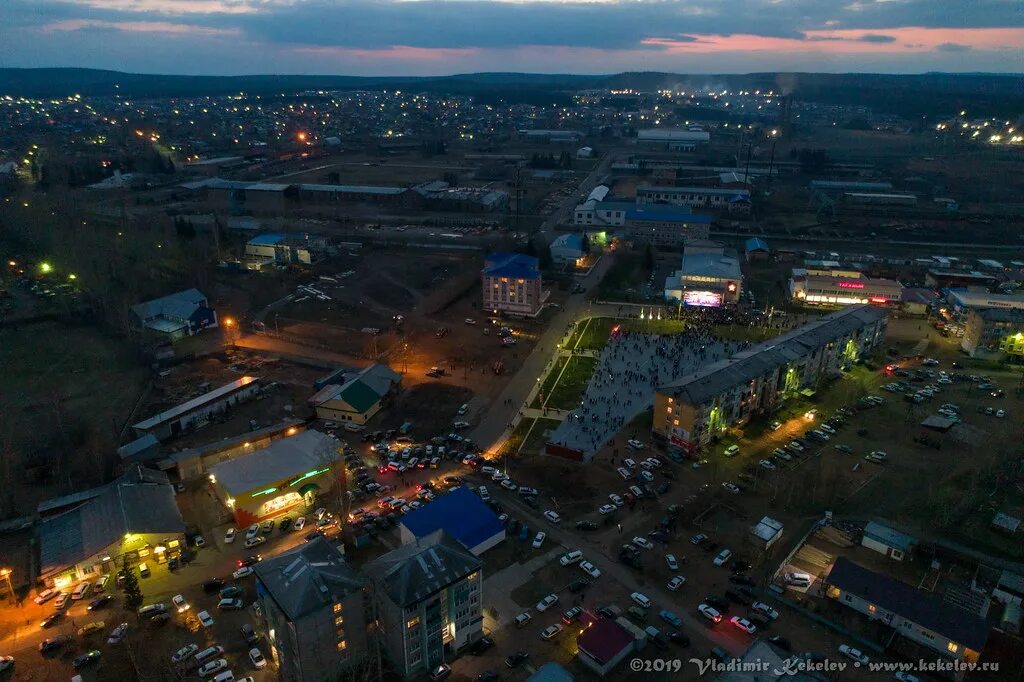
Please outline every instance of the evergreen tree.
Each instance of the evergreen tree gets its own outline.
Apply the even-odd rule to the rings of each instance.
[[[648,272],[653,272],[655,266],[655,262],[652,248],[650,244],[647,244],[645,248],[644,255],[644,263],[645,267]]]
[[[123,583],[122,589],[125,599],[124,604],[126,609],[135,612],[142,606],[144,599],[138,580],[134,566],[129,565],[127,557],[124,557],[122,567],[120,573]]]
[[[588,234],[585,231],[582,235],[582,240],[581,249],[583,253],[590,253],[591,245]]]

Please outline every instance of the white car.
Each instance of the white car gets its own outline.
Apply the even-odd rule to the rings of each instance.
[[[616,507],[612,505],[607,504],[601,506],[597,511],[602,515],[606,515],[612,513],[616,511]]]
[[[645,448],[645,444],[641,441],[635,439],[631,439],[627,441],[627,446],[632,449],[637,450],[641,450]]]
[[[459,430],[465,429],[469,427],[470,423],[466,421],[461,420],[453,422],[453,428]]]
[[[305,524],[305,517],[300,517],[296,519],[293,525],[293,531],[299,531],[303,529]]]
[[[739,494],[742,492],[740,488],[734,484],[730,482],[722,483],[722,488],[728,492],[735,494]]]
[[[236,534],[236,528],[229,528],[226,532],[224,537],[224,541],[226,544],[230,544],[234,542]]]
[[[492,476],[498,471],[495,467],[487,465],[481,468],[481,473],[485,475]]]
[[[560,523],[560,516],[556,512],[548,510],[543,513],[544,517],[549,521],[556,524]]]
[[[501,471],[496,469],[491,475],[491,479],[496,482],[500,482],[509,478],[507,475]]]
[[[680,575],[674,575],[667,584],[667,588],[671,591],[677,591],[681,586],[685,584],[685,578]]]
[[[629,458],[628,458],[622,461],[625,468],[633,469],[636,468],[636,463],[633,459]]]
[[[202,625],[207,628],[213,627],[214,623],[214,618],[205,610],[198,613],[197,617]]]
[[[632,475],[626,468],[621,467],[617,468],[617,473],[625,480],[629,480]]]
[[[264,669],[267,665],[267,661],[259,650],[260,649],[253,647],[249,652],[249,658],[255,669]]]
[[[722,566],[731,558],[732,554],[731,550],[727,549],[723,549],[715,558],[712,563],[716,566]]]
[[[199,648],[197,644],[191,643],[181,648],[174,653],[171,658],[171,664],[179,664],[194,654]]]
[[[200,677],[205,677],[221,670],[227,667],[227,661],[222,658],[220,659],[216,659],[201,666],[197,671]]]
[[[172,598],[172,602],[176,608],[178,613],[182,613],[190,609],[190,605],[182,594],[178,594]]]
[[[594,578],[600,578],[601,572],[595,565],[588,561],[581,561],[579,565],[581,570],[589,575]]]
[[[255,536],[257,537],[250,538],[245,541],[244,546],[246,548],[252,548],[264,543],[266,541],[265,537],[261,536]]]
[[[732,457],[738,454],[740,449],[738,445],[733,444],[727,447],[723,452],[724,456],[728,457]]]
[[[571,564],[576,563],[582,560],[583,555],[580,550],[572,550],[561,557],[559,561],[562,566],[567,566]]]
[[[861,651],[846,644],[843,644],[838,647],[839,652],[848,658],[862,665],[867,664],[870,660],[868,656],[861,652]]]
[[[518,489],[518,485],[511,481],[511,480],[507,478],[502,480],[500,484],[503,488],[507,489],[514,492]]]
[[[678,570],[678,562],[673,554],[665,554],[665,561],[670,570]]]
[[[654,478],[653,474],[649,471],[645,470],[639,471],[639,475],[645,482],[653,482]]]
[[[544,640],[550,640],[552,639],[562,632],[564,626],[560,623],[556,623],[546,628],[542,631],[541,635]]]
[[[637,546],[649,550],[654,549],[654,544],[649,540],[643,537],[637,536],[632,539],[632,543]]]
[[[617,507],[622,507],[625,503],[622,497],[617,494],[613,493],[608,496],[610,501]]]
[[[232,577],[237,580],[248,576],[252,575],[254,571],[251,566],[244,566],[240,568],[233,572]]]
[[[541,548],[546,538],[546,534],[542,531],[537,533],[532,543],[532,547],[535,549]]]
[[[558,602],[558,596],[554,594],[550,594],[545,596],[541,601],[537,603],[535,608],[539,612],[544,612]]]
[[[779,616],[778,612],[767,604],[759,601],[753,603],[751,607],[754,610],[759,612],[771,620],[776,620]]]
[[[719,623],[722,619],[721,613],[709,605],[703,603],[698,606],[698,610],[700,614],[713,623]]]
[[[260,526],[257,524],[253,524],[247,529],[246,534],[246,539],[248,540],[254,538],[258,535]]]
[[[731,624],[748,634],[752,635],[756,633],[757,627],[748,620],[734,615],[730,620]]]

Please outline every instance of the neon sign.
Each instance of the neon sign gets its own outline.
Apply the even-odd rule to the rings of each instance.
[[[849,289],[863,289],[866,284],[858,282],[841,281],[837,283],[838,288]]]
[[[868,299],[870,303],[881,304],[887,303],[888,299],[883,296],[873,296]]]
[[[271,487],[251,494],[251,497],[261,496],[262,495],[267,495],[275,492],[279,489],[276,487]]]
[[[315,469],[310,471],[295,479],[288,484],[288,488],[289,487],[293,486],[300,482],[305,480],[322,474],[330,470],[328,468],[324,468],[320,469]]]

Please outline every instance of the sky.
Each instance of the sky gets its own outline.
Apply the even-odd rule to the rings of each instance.
[[[627,71],[666,71],[682,73],[742,73],[772,71],[916,73],[929,71],[1024,73],[1024,2],[1020,0],[275,0],[0,0],[0,67],[78,66],[144,73],[215,75],[262,74],[436,75],[488,71],[605,74]]]

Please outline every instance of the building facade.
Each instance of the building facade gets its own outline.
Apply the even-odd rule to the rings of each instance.
[[[793,302],[815,305],[824,305],[899,304],[903,297],[903,285],[895,280],[867,277],[858,271],[828,270],[795,268],[790,279],[790,294]]]
[[[368,599],[366,579],[349,566],[340,552],[325,538],[319,537],[255,565],[256,591],[271,656],[278,666],[280,678],[286,682],[324,682],[340,679],[345,673],[365,660],[368,650]]]
[[[692,186],[687,187],[642,185],[636,189],[636,201],[638,205],[659,204],[668,204],[723,211],[734,213],[750,213],[750,192],[746,189],[741,189]]]
[[[362,370],[349,378],[342,384],[328,384],[308,400],[314,407],[319,418],[360,425],[366,424],[372,417],[376,415],[398,389],[402,376],[383,364],[375,364]]]
[[[884,309],[872,306],[853,306],[813,321],[778,337],[751,347],[723,361],[710,365],[679,381],[659,387],[655,394],[653,428],[654,435],[691,454],[733,425],[747,421],[752,415],[774,412],[786,398],[804,388],[816,386],[823,378],[837,375],[841,368],[869,355],[882,341],[886,332],[887,314]]]
[[[205,329],[218,327],[217,313],[210,307],[207,297],[197,289],[189,289],[180,292],[132,306],[132,312],[138,324],[142,329],[164,335],[173,341],[187,336],[191,336]]]
[[[685,247],[680,269],[666,278],[664,292],[665,300],[689,306],[712,307],[738,303],[741,294],[743,277],[739,260],[734,252],[712,242],[692,242]]]
[[[414,677],[433,669],[483,636],[482,593],[482,562],[442,530],[392,551],[366,565],[365,571],[373,583],[374,600],[380,631],[382,650],[396,671],[404,677]]]
[[[213,493],[224,506],[234,514],[236,526],[243,527],[311,506],[317,497],[333,489],[344,481],[344,468],[339,466],[338,441],[316,430],[308,430],[271,442],[268,446],[217,464],[210,468],[209,479]]]
[[[626,212],[623,235],[627,239],[638,244],[648,244],[653,246],[678,247],[696,240],[705,240],[709,237],[711,217],[678,210],[661,210],[669,207],[653,205],[635,207]]]
[[[1024,356],[1024,309],[1014,308],[970,308],[967,313],[961,348],[972,357],[995,358],[1010,356],[1019,357]]]
[[[525,316],[536,316],[542,308],[545,299],[538,259],[534,257],[515,253],[492,253],[487,258],[481,273],[483,310],[496,314],[501,313]]]
[[[985,620],[975,614],[946,603],[926,592],[918,590],[887,575],[868,570],[844,557],[839,557],[823,581],[823,593],[829,598],[893,629],[898,635],[929,649],[944,657],[964,662],[976,662],[986,642],[989,628]]]
[[[230,407],[247,400],[259,393],[261,387],[257,377],[244,376],[230,383],[209,391],[193,399],[134,424],[132,428],[138,436],[152,434],[161,441],[189,431],[208,422],[211,416],[227,411]]]

